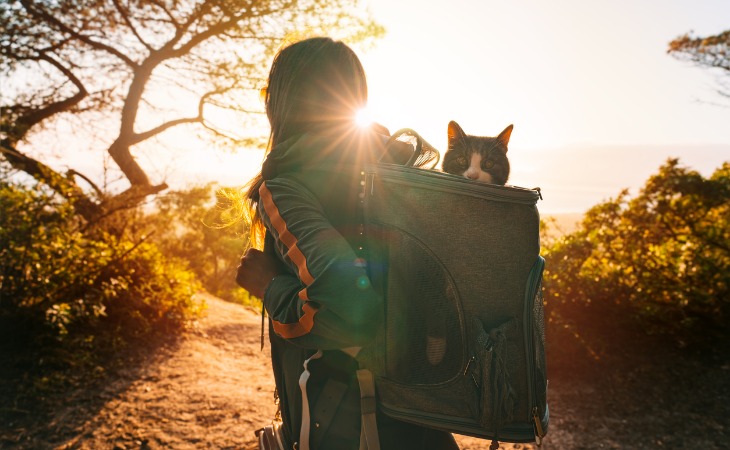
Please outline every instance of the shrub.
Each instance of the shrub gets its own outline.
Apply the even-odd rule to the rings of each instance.
[[[726,328],[730,321],[730,163],[724,163],[709,179],[681,166],[676,159],[670,159],[657,173],[649,179],[636,198],[630,199],[627,191],[621,192],[618,197],[595,206],[587,212],[578,230],[546,245],[544,252],[548,263],[545,276],[546,295],[553,304],[602,302],[627,303],[638,314],[665,331],[683,333],[707,326],[716,329]]]
[[[253,307],[260,307],[260,301],[238,286],[235,281],[236,271],[247,241],[248,229],[245,221],[220,217],[227,212],[219,209],[215,195],[215,185],[210,185],[194,187],[187,190],[168,192],[156,198],[153,211],[140,221],[157,230],[151,238],[167,256],[185,260],[201,282],[206,291],[225,300]]]
[[[15,182],[5,177],[0,183],[0,317],[6,326],[14,325],[14,330],[24,330],[33,339],[54,338],[62,340],[74,335],[105,335],[117,341],[134,338],[155,331],[165,331],[181,327],[186,321],[200,312],[202,305],[192,298],[200,287],[194,276],[181,261],[164,257],[154,244],[143,240],[131,241],[98,227],[90,227],[74,215],[71,205],[43,189],[41,185]]]

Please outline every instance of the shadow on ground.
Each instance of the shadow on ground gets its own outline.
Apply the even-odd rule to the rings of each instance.
[[[37,348],[13,339],[4,339],[0,353],[0,442],[0,448],[25,449],[55,448],[77,436],[85,424],[91,421],[108,401],[119,396],[127,390],[132,383],[146,377],[150,366],[160,365],[177,348],[179,339],[175,337],[157,337],[130,344],[123,350],[101,357],[92,364],[86,361],[67,358],[56,350],[53,354],[46,349],[43,353]]]

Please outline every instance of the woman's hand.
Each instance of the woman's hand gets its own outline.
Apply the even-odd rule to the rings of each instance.
[[[274,256],[253,248],[247,250],[242,258],[237,272],[236,281],[240,286],[247,290],[250,294],[262,299],[267,288],[274,277],[281,273],[278,262]]]

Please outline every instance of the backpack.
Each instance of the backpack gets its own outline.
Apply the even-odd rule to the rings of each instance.
[[[549,423],[543,305],[541,284],[544,261],[539,254],[539,215],[536,206],[540,190],[476,183],[459,176],[395,164],[375,164],[363,170],[363,212],[366,235],[365,253],[371,282],[384,298],[382,325],[373,345],[363,348],[358,355],[362,391],[376,398],[378,407],[384,414],[399,420],[459,434],[509,442],[541,442]],[[373,411],[363,411],[363,441],[377,442]],[[366,415],[372,416],[368,426]]]
[[[540,446],[549,422],[542,285],[544,260],[539,254],[539,214],[536,206],[541,190],[479,183],[458,176],[420,168],[435,166],[439,153],[412,130],[404,129],[393,134],[380,164],[368,165],[362,170],[361,219],[365,239],[358,253],[366,262],[370,281],[384,300],[380,327],[373,343],[363,348],[342,350],[354,358],[361,405],[360,450],[379,450],[376,410],[398,420],[435,429],[487,439],[515,443],[535,442]],[[304,403],[300,449],[315,448],[336,415],[347,387],[328,379],[314,404]],[[308,365],[316,364],[323,354],[321,350],[305,363],[305,379],[309,377]],[[309,423],[310,411],[318,417],[317,428]],[[331,357],[341,352],[335,350],[328,353]]]

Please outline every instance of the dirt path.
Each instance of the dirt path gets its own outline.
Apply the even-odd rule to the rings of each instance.
[[[194,330],[162,343],[154,341],[115,355],[117,363],[108,366],[97,377],[65,371],[62,384],[50,390],[39,390],[28,382],[22,364],[14,371],[6,355],[0,352],[0,450],[69,450],[250,449],[254,444],[254,430],[267,423],[275,413],[268,345],[260,351],[261,316],[240,306],[209,297],[207,314]],[[718,348],[712,357],[695,358],[691,352],[674,350],[665,339],[638,333],[635,328],[617,326],[619,319],[599,310],[593,316],[575,319],[591,325],[580,334],[563,327],[551,327],[549,338],[550,394],[550,429],[541,449],[725,449],[730,441],[730,358]],[[490,441],[456,436],[462,450],[487,450]],[[536,449],[529,444],[502,444],[501,449]],[[42,393],[39,401],[28,393],[27,389]]]
[[[157,348],[147,356],[104,376],[102,384],[77,387],[47,418],[39,418],[37,423],[14,430],[17,445],[0,444],[0,448],[152,450],[157,449],[248,449],[254,444],[254,430],[268,422],[276,414],[272,395],[274,385],[270,367],[268,345],[260,352],[260,316],[240,306],[212,298],[206,298],[209,305],[206,315],[193,330],[172,344]],[[490,442],[466,437],[457,437],[463,450],[487,449]],[[529,449],[533,446],[503,444],[502,449]]]
[[[37,355],[15,346],[10,336],[0,341],[0,450],[70,450],[251,449],[254,443],[254,430],[269,422],[275,413],[268,345],[260,351],[260,315],[239,306],[208,296],[208,311],[193,330],[160,343],[155,341],[114,355],[112,363],[93,374],[65,369],[59,382],[45,379],[52,363],[39,361]],[[730,449],[730,354],[726,334],[703,347],[682,345],[665,335],[647,335],[625,310],[612,305],[585,307],[578,304],[558,310],[562,314],[548,315],[548,347],[550,430],[541,450],[621,449]],[[486,450],[490,442],[458,435],[461,450]],[[502,444],[501,449],[537,450],[534,445]]]
[[[275,413],[268,346],[260,350],[260,316],[244,307],[208,297],[208,313],[193,330],[163,344],[155,342],[115,355],[114,362],[99,376],[77,380],[34,403],[16,386],[27,377],[21,371],[8,374],[0,369],[0,449],[102,449],[123,450],[250,449],[254,443],[254,430],[269,422]],[[549,399],[551,415],[549,433],[541,449],[609,449],[630,448],[715,449],[726,448],[730,433],[728,397],[730,393],[730,362],[725,352],[710,361],[674,351],[663,340],[649,339],[630,330],[622,337],[613,320],[607,320],[610,332],[594,326],[578,340],[553,328],[549,359],[552,369]],[[487,450],[490,441],[456,436],[462,450]],[[532,444],[501,444],[501,449],[536,449]],[[616,347],[607,344],[627,341],[633,344]]]
[[[104,401],[96,413],[70,432],[76,435],[62,443],[54,443],[57,449],[198,449],[202,448],[231,449],[245,448],[253,442],[254,431],[275,414],[275,407],[272,396],[273,387],[268,350],[260,351],[260,318],[245,308],[213,298],[208,298],[208,312],[196,329],[186,335],[173,347],[160,349],[142,369],[121,373],[119,379],[111,383],[98,394]],[[79,404],[70,404],[68,414],[72,414]],[[65,418],[63,413],[58,416],[59,426]]]

